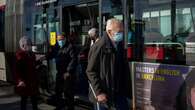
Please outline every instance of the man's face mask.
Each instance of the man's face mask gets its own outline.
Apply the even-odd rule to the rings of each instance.
[[[113,37],[113,39],[115,42],[119,42],[123,40],[123,33],[121,32],[116,32]]]
[[[65,40],[60,40],[59,39],[58,44],[60,47],[61,49],[65,44]]]

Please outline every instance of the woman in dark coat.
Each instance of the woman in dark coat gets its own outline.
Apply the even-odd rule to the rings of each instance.
[[[35,54],[31,51],[31,44],[32,44],[31,40],[26,37],[22,37],[19,42],[20,46],[20,51],[19,49],[16,53],[16,72],[15,76],[16,84],[16,93],[20,95],[21,97],[21,110],[26,110],[27,100],[30,96],[33,107],[33,110],[38,110],[37,103],[37,96],[39,92],[38,89],[38,77],[35,70],[36,62]]]

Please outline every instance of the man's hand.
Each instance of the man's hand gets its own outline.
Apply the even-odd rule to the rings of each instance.
[[[102,93],[102,94],[97,95],[97,101],[101,103],[106,103],[107,102],[107,98],[106,94]]]
[[[19,87],[25,87],[26,86],[24,82],[23,81],[19,81],[18,85],[16,86]]]
[[[64,73],[64,80],[65,80],[70,78],[70,73],[66,72],[68,73]]]

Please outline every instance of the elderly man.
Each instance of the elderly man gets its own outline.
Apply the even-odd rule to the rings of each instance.
[[[98,33],[99,35],[98,30],[97,28],[91,28],[88,32],[88,34],[92,42],[91,41],[91,46],[96,42],[99,40],[99,37]]]
[[[57,73],[56,76],[56,83],[55,90],[57,101],[59,101],[57,104],[56,110],[62,110],[64,107],[63,103],[60,103],[64,95],[64,97],[66,102],[66,106],[67,110],[74,110],[74,89],[75,75],[78,57],[77,59],[76,49],[75,46],[71,43],[69,41],[67,36],[58,36],[57,39],[57,45],[53,48],[51,52],[47,57],[50,59],[55,58],[56,64]]]
[[[92,91],[88,94],[90,94],[90,99],[94,102],[99,102],[101,110],[114,110],[129,110],[127,101],[127,97],[131,94],[129,90],[132,84],[128,83],[130,77],[128,77],[128,65],[126,56],[124,52],[123,43],[123,27],[122,22],[114,18],[107,20],[106,31],[106,32],[102,38],[96,43],[93,46],[90,50],[89,55],[87,71],[87,75],[90,82]],[[129,88],[127,87],[130,86]]]

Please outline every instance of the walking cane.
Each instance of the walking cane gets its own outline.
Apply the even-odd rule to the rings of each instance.
[[[91,89],[93,94],[96,99],[97,99],[97,97],[93,88],[90,82],[88,80],[90,88]],[[100,110],[100,105],[98,101],[97,100],[96,106],[97,104],[97,110]]]

